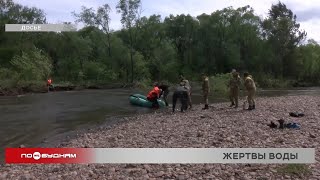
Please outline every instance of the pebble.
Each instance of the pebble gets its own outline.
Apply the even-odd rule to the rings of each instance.
[[[160,177],[164,175],[165,173],[162,171],[160,171],[155,174],[156,177]]]
[[[274,173],[277,173],[277,170],[273,169],[269,170]]]
[[[143,169],[141,169],[141,173],[144,175],[148,173],[147,170]]]
[[[111,172],[115,172],[117,170],[113,167],[112,167],[108,170]]]
[[[313,134],[311,133],[308,135],[312,138],[316,138],[317,137]]]
[[[288,175],[285,175],[286,180],[287,179],[291,179],[292,178]]]
[[[50,176],[49,175],[48,180],[56,180],[57,178],[57,176]]]
[[[8,174],[9,173],[3,172],[5,173],[0,174],[0,179],[6,179]]]
[[[55,172],[59,172],[60,170],[60,169],[56,167],[54,168],[50,171],[54,173]]]
[[[145,179],[149,179],[150,178],[148,174],[144,174],[146,175],[143,175],[144,180]]]
[[[187,179],[185,175],[179,175],[178,178],[179,180],[183,180]]]
[[[143,165],[144,169],[148,171],[149,173],[151,171],[151,167],[148,165]]]
[[[75,171],[74,171],[69,174],[72,176],[77,176],[78,173]]]
[[[31,178],[30,174],[25,174],[21,176],[20,179],[21,180],[30,180]]]

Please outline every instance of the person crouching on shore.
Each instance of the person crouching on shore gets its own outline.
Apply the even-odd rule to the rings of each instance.
[[[167,99],[168,96],[170,91],[169,90],[169,85],[167,85],[163,83],[162,82],[160,86],[159,84],[159,89],[161,89],[161,93],[159,97],[160,99],[163,94],[163,99],[167,107],[168,106],[169,106]]]
[[[147,99],[153,103],[152,106],[154,108],[159,108],[159,106],[158,99],[160,98],[161,90],[159,87],[159,85],[156,81],[156,83],[154,83],[154,88],[148,93],[147,98]]]

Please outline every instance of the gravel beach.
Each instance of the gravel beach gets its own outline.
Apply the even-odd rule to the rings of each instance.
[[[110,148],[114,147],[137,148],[174,148],[193,147],[212,148],[216,147],[229,148],[239,147],[244,148],[253,148],[257,147],[274,148],[316,148],[316,163],[311,165],[291,165],[229,164],[199,164],[195,165],[183,164],[150,165],[146,164],[138,165],[108,165],[104,164],[72,165],[1,165],[0,172],[0,179],[70,179],[74,180],[89,179],[215,179],[320,179],[320,137],[320,96],[287,96],[283,97],[256,98],[256,110],[246,111],[241,107],[237,109],[229,108],[229,103],[211,104],[210,110],[201,110],[202,106],[197,105],[191,110],[185,113],[176,112],[172,115],[170,109],[160,112],[129,117],[126,121],[111,128],[100,127],[91,132],[85,132],[65,142],[61,142],[57,147],[83,147]],[[275,122],[282,117],[287,122],[295,122],[301,124],[301,129],[272,129],[266,125],[271,121]],[[302,111],[306,116],[298,118],[290,117],[289,112]]]

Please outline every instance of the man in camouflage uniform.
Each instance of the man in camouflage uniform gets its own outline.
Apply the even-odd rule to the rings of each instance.
[[[210,92],[209,79],[210,78],[203,73],[202,76],[202,87],[203,95],[205,106],[203,109],[203,110],[208,109],[209,109],[208,96]]]
[[[247,100],[249,104],[249,106],[248,110],[252,110],[255,109],[255,101],[254,99],[256,91],[256,86],[254,81],[251,75],[250,76],[248,72],[244,73],[244,85],[248,93]]]
[[[234,107],[237,108],[238,108],[239,94],[241,82],[241,79],[238,72],[237,73],[235,69],[233,69],[231,73],[232,76],[230,80],[228,85],[229,87],[230,95],[229,93],[231,103],[230,107],[236,106]]]
[[[188,93],[188,105],[191,110],[192,106],[191,93],[191,86],[188,80],[182,75],[180,75],[180,83],[183,83],[185,88],[187,89]]]

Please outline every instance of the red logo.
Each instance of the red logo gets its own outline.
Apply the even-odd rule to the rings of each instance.
[[[89,163],[93,158],[93,154],[91,150],[86,148],[31,148],[7,148],[5,153],[5,157],[6,163]]]
[[[54,159],[63,158],[76,158],[76,154],[45,154],[47,153],[42,154],[39,152],[35,152],[32,154],[21,154],[21,158],[30,158],[28,159],[33,158],[35,160],[39,160],[41,158],[56,158]]]

